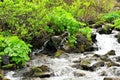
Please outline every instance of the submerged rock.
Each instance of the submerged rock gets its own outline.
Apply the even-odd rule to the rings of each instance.
[[[102,71],[98,73],[100,74],[98,75],[103,76],[107,76],[107,72],[106,71]]]
[[[73,67],[79,69],[91,71],[95,71],[97,68],[105,66],[104,60],[103,62],[99,57],[95,57],[94,55],[92,56],[86,57],[82,59],[80,59],[80,61],[75,62],[77,61],[73,62],[76,64],[71,67]]]
[[[78,71],[76,71],[72,74],[74,74],[74,76],[79,77],[85,76],[86,74],[82,72]]]
[[[120,78],[113,78],[105,77],[104,80],[120,80]]]
[[[109,55],[107,56],[112,55],[116,55],[115,52],[115,50],[111,50],[109,51],[104,55]]]
[[[29,71],[23,74],[27,77],[38,77],[42,78],[49,77],[54,75],[53,72],[50,72],[50,68],[48,66],[44,65],[40,66],[39,66],[31,68],[30,71]]]

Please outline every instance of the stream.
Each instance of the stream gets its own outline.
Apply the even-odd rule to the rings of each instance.
[[[45,55],[35,56],[35,58],[29,62],[26,63],[30,65],[28,66],[36,66],[45,65],[51,68],[53,73],[55,75],[47,78],[37,78],[33,79],[29,78],[23,78],[22,73],[28,70],[27,69],[27,68],[22,70],[22,69],[14,71],[8,71],[10,72],[6,73],[6,77],[10,79],[11,80],[103,80],[105,76],[110,77],[119,77],[120,75],[120,71],[119,67],[115,66],[108,67],[104,66],[97,68],[95,71],[85,70],[78,68],[72,67],[72,66],[77,64],[76,62],[78,61],[79,63],[80,59],[86,59],[92,56],[94,55],[92,54],[96,54],[103,55],[107,53],[107,52],[111,50],[115,50],[116,55],[114,56],[110,56],[111,59],[119,64],[120,64],[118,60],[118,63],[115,58],[120,56],[120,45],[117,41],[117,37],[116,39],[115,36],[118,32],[116,31],[112,31],[112,34],[100,34],[95,31],[97,30],[92,30],[98,35],[96,36],[97,42],[92,46],[97,46],[98,48],[98,50],[93,52],[87,52],[80,54],[82,53],[73,53],[67,54],[69,53],[64,54],[59,58],[55,58]],[[93,60],[92,63],[93,64],[97,61]],[[101,76],[101,75],[105,73],[102,72],[106,72],[105,75]]]

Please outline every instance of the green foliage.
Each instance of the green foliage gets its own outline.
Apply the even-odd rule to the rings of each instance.
[[[119,29],[120,31],[120,19],[118,19],[114,21],[114,23],[115,29]]]
[[[16,34],[17,35],[24,40],[28,41],[29,42],[34,37],[38,37],[42,34],[41,33],[46,31],[47,33],[47,30],[50,31],[52,31],[48,29],[48,27],[45,31],[47,24],[48,19],[49,21],[49,16],[48,18],[47,14],[49,11],[50,10],[46,8],[46,6],[47,0],[39,0],[41,1],[36,0],[32,1],[22,0],[4,0],[4,2],[0,2],[0,23],[2,27],[0,29],[2,29],[2,31],[10,30],[8,31],[12,33],[12,34]]]
[[[111,12],[109,13],[103,15],[105,16],[102,17],[104,21],[109,22],[111,22],[115,20],[120,18],[120,14],[117,12]]]
[[[114,0],[72,0],[74,1],[71,0],[71,4],[70,5],[68,4],[63,4],[63,8],[65,8],[65,10],[66,10],[71,13],[72,13],[72,14],[77,20],[81,20],[86,22],[90,20],[94,20],[99,17],[97,16],[101,13],[107,12],[111,10],[114,6]]]
[[[18,64],[25,64],[26,61],[30,60],[29,56],[28,55],[29,52],[31,51],[29,47],[30,47],[30,45],[25,43],[25,42],[21,40],[16,36],[12,36],[6,37],[0,36],[0,45],[1,43],[0,47],[0,51],[1,55],[8,55],[10,57],[10,61],[13,63]]]
[[[79,31],[80,25],[81,27],[85,25],[86,24],[76,21],[76,19],[70,14],[72,13],[69,13],[60,7],[56,7],[50,15],[51,19],[50,20],[50,24],[51,22],[54,26],[53,27],[54,31],[58,32],[67,31],[69,34],[68,39],[71,45],[72,46],[73,46],[76,40],[76,33],[80,32]]]
[[[91,37],[92,29],[88,27],[83,27],[85,28],[80,28],[79,31],[89,40],[91,40]]]

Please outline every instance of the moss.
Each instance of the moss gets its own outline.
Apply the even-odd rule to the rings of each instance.
[[[58,57],[63,54],[63,51],[61,50],[57,50],[56,54],[55,52],[55,57]]]
[[[82,60],[81,63],[83,65],[90,65],[91,64],[89,60]]]
[[[14,64],[8,64],[1,67],[4,69],[9,69],[14,67]]]

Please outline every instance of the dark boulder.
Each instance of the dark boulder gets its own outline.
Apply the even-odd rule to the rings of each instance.
[[[97,42],[96,38],[96,34],[94,33],[92,33],[91,36],[92,42],[96,43]]]
[[[107,56],[112,55],[116,55],[115,52],[115,50],[112,50],[108,51],[105,55]]]
[[[10,57],[6,55],[2,55],[2,61],[4,65],[9,64],[10,63],[9,58]]]
[[[117,36],[117,40],[120,44],[120,33],[118,33]]]
[[[102,27],[97,29],[97,32],[101,34],[111,34],[112,33],[112,29],[109,25],[105,24],[107,25],[102,25]]]

